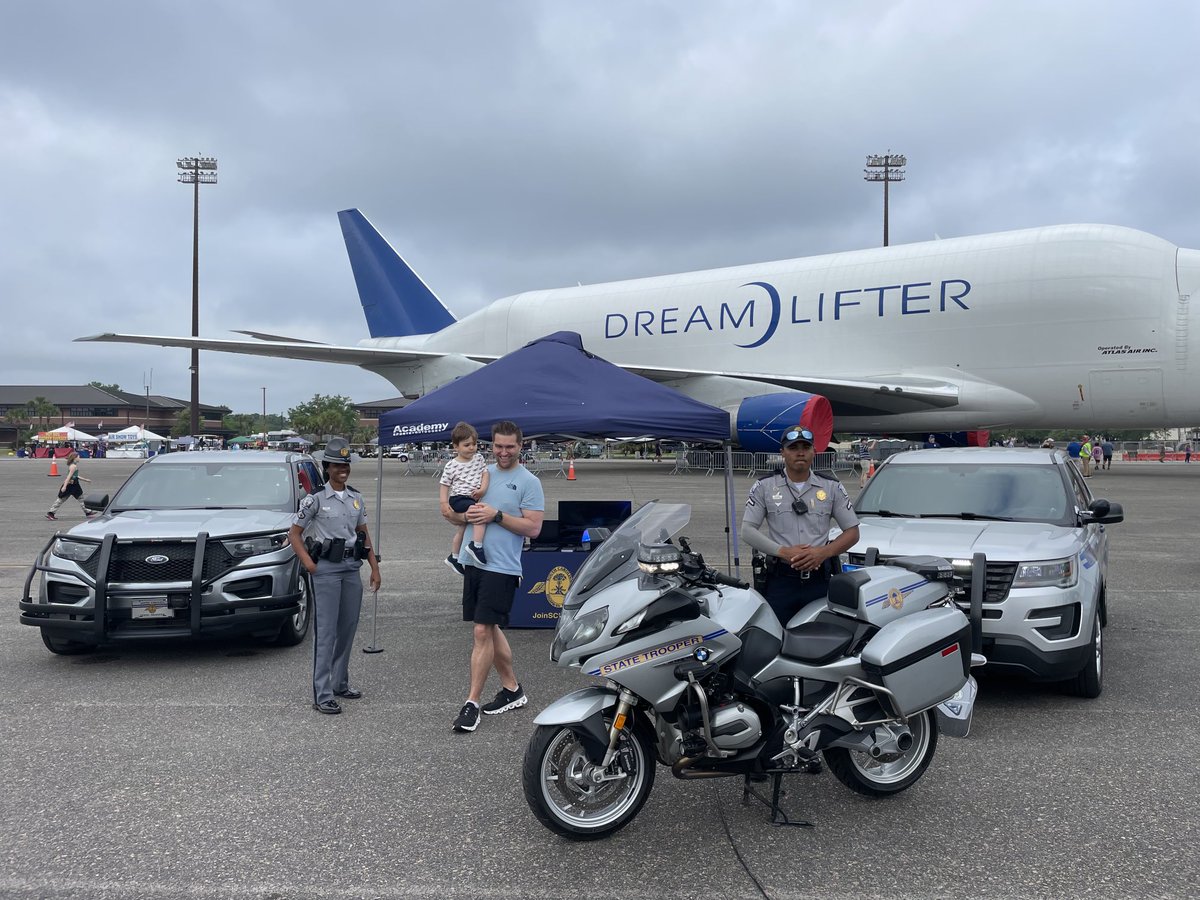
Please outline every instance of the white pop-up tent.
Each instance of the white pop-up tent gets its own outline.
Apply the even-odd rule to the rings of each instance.
[[[130,426],[119,431],[107,433],[106,439],[110,442],[124,443],[142,440],[151,441],[165,441],[169,439],[140,426]]]

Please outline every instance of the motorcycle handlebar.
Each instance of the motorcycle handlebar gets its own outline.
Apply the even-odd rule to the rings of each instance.
[[[732,576],[726,575],[716,570],[709,569],[707,573],[708,578],[715,583],[737,588],[749,588],[748,584]]]

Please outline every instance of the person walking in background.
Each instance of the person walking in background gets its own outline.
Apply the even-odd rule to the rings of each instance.
[[[446,516],[448,512],[463,514],[486,493],[489,485],[489,477],[486,461],[478,450],[478,434],[475,428],[466,422],[459,422],[452,431],[451,442],[455,457],[446,463],[440,481],[440,501],[442,516]],[[472,538],[466,550],[478,564],[487,564],[483,545],[486,523],[473,525]],[[465,521],[457,526],[452,543],[452,553],[445,559],[446,565],[462,575],[464,570],[458,560],[466,530]]]
[[[1105,438],[1100,444],[1103,462],[1103,468],[1107,470],[1111,468],[1111,464],[1114,450],[1114,446],[1110,440]]]
[[[860,488],[864,487],[868,479],[872,458],[873,452],[877,444],[875,439],[868,440],[864,439],[859,441],[858,450],[858,459],[860,471],[860,476],[859,480]]]
[[[535,538],[540,533],[544,515],[544,494],[540,480],[520,464],[522,433],[517,423],[502,420],[492,426],[491,441],[495,461],[489,468],[489,488],[480,501],[469,508],[465,514],[443,511],[444,517],[453,524],[488,524],[484,537],[487,562],[479,562],[464,549],[458,560],[465,568],[462,595],[462,618],[473,625],[468,696],[452,726],[455,732],[473,732],[479,724],[482,693],[490,672],[494,667],[502,686],[492,701],[482,707],[482,713],[494,716],[525,705],[529,701],[515,674],[512,651],[502,629],[507,626],[522,572],[521,555],[525,538]]]
[[[58,491],[57,498],[46,514],[46,519],[53,521],[57,519],[56,513],[68,497],[72,497],[79,501],[84,513],[85,518],[90,517],[95,514],[83,507],[82,496],[82,488],[78,482],[82,481],[90,483],[90,479],[80,476],[77,463],[78,455],[72,450],[66,457],[67,467],[66,475]]]
[[[1098,439],[1097,442],[1093,444],[1091,451],[1092,470],[1093,474],[1101,470],[1102,466],[1102,450]]]
[[[1192,446],[1190,442],[1186,442],[1184,445],[1184,459],[1185,463],[1190,463],[1192,452]]]
[[[1082,440],[1079,451],[1079,458],[1082,474],[1085,478],[1091,476],[1092,446],[1089,436],[1085,434]]]

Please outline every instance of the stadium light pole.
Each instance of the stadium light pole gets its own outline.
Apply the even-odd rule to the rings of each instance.
[[[267,389],[264,385],[261,389],[262,390],[263,430],[263,435],[262,440],[264,445],[267,443],[267,410],[266,393]]]
[[[906,173],[903,168],[907,163],[906,155],[894,154],[889,150],[885,155],[867,155],[867,166],[864,170],[864,180],[871,182],[882,182],[884,189],[883,212],[883,246],[889,246],[888,214],[889,190],[889,183],[903,181]]]
[[[208,157],[177,158],[178,182],[194,185],[192,312],[192,337],[199,338],[198,269],[198,209],[200,184],[215,184],[217,180],[217,159]],[[193,437],[200,432],[199,402],[199,351],[194,346],[191,352],[191,405],[190,432]]]

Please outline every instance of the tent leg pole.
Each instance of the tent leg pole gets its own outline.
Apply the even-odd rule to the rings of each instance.
[[[381,515],[383,475],[383,447],[381,442],[379,447],[377,469],[376,512],[376,525],[372,543],[377,562],[382,559],[379,552],[381,536]],[[371,643],[367,646],[362,648],[362,652],[370,654],[382,652],[383,648],[379,646],[376,639],[378,615],[378,593],[377,589],[374,593],[374,601],[372,619],[372,634]]]

